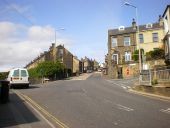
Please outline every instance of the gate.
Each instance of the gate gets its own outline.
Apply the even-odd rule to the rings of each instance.
[[[151,70],[142,70],[140,76],[139,81],[140,83],[138,84],[143,85],[151,85],[152,78],[151,74],[152,76]]]

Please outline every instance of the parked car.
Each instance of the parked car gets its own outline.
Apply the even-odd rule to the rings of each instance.
[[[10,87],[17,86],[24,86],[28,88],[29,88],[29,75],[27,69],[23,68],[15,68],[11,70],[10,71],[7,79],[9,82]]]
[[[87,70],[87,73],[92,73],[92,70]]]

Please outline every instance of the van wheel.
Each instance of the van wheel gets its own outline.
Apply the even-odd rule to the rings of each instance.
[[[29,84],[28,85],[27,83],[26,88],[29,88]]]
[[[13,86],[13,85],[10,84],[9,87],[11,89],[15,88]]]

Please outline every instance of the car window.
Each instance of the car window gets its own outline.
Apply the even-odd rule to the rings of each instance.
[[[15,77],[19,77],[19,68],[18,70],[14,70],[13,76]]]
[[[21,70],[21,77],[26,77],[27,75],[27,74],[26,70]]]

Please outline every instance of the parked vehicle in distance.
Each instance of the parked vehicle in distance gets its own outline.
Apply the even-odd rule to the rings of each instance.
[[[19,86],[23,86],[27,88],[29,88],[29,75],[27,69],[23,68],[15,68],[11,70],[10,71],[7,79],[9,82],[10,87]]]
[[[102,69],[98,69],[98,72],[102,72]]]
[[[92,70],[87,70],[87,73],[92,73]]]

